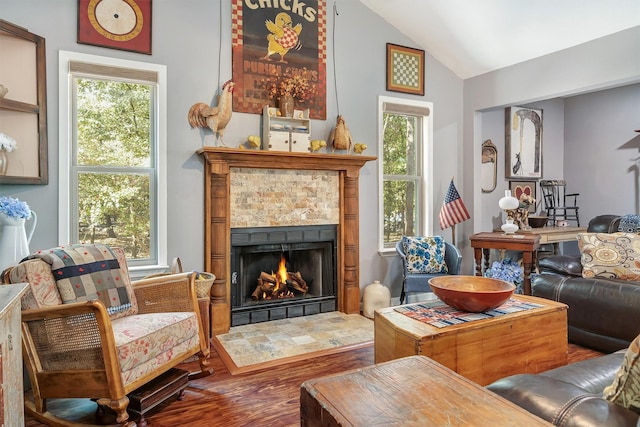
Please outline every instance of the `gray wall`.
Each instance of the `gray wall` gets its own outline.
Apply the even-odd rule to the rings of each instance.
[[[49,144],[49,184],[45,186],[2,185],[0,194],[16,196],[28,202],[39,215],[39,224],[31,244],[32,249],[49,247],[59,244],[57,233],[58,213],[58,50],[65,50],[163,64],[168,66],[168,126],[169,258],[180,256],[185,269],[201,269],[203,264],[203,164],[194,152],[206,142],[199,131],[190,129],[186,119],[187,110],[194,102],[211,102],[221,83],[231,77],[230,2],[213,0],[153,1],[153,56],[76,44],[77,0],[0,0],[0,17],[46,38],[47,49]],[[504,142],[502,108],[509,105],[530,105],[545,109],[544,171],[562,170],[572,182],[579,180],[565,160],[585,151],[568,140],[567,128],[577,129],[583,115],[564,113],[571,124],[564,123],[562,103],[557,97],[640,81],[639,27],[594,42],[463,81],[427,53],[424,101],[434,102],[434,232],[438,234],[437,215],[451,176],[455,176],[458,188],[473,217],[456,228],[456,242],[464,252],[464,273],[471,274],[474,269],[467,236],[490,226],[485,220],[498,212],[495,196],[505,182],[489,195],[481,195],[479,181],[480,147],[485,137]],[[414,96],[385,91],[385,46],[387,42],[416,47],[414,43],[356,0],[337,1],[339,16],[332,15],[333,2],[327,2],[327,59],[327,121],[311,121],[312,138],[326,139],[338,113],[333,75],[335,65],[340,109],[355,139],[370,145],[367,154],[377,155],[376,113],[377,97],[383,95],[419,99]],[[378,197],[376,162],[369,162],[361,171],[360,277],[362,288],[376,279],[391,286],[394,297],[400,294],[399,259],[380,256],[377,251]],[[260,130],[260,116],[235,112],[225,134],[226,145],[235,146]],[[618,147],[634,136],[626,133],[640,126],[630,115],[613,146]],[[635,150],[622,150],[625,165],[601,165],[607,167],[627,168]],[[450,229],[441,233],[451,241]],[[593,94],[593,105],[597,105],[598,94]],[[335,22],[335,53],[333,38]]]
[[[628,200],[638,200],[638,179],[630,180],[636,169],[622,176],[599,171],[628,169],[637,153],[631,149],[623,150],[618,148],[638,135],[632,130],[640,128],[638,121],[639,102],[637,84],[640,80],[640,27],[636,27],[581,45],[465,80],[464,85],[464,152],[472,154],[462,156],[464,175],[463,197],[475,220],[465,222],[462,229],[463,271],[471,272],[473,267],[473,254],[467,239],[473,233],[487,230],[498,217],[497,202],[509,185],[504,179],[504,108],[510,106],[529,106],[544,109],[543,160],[543,174],[545,178],[563,178],[572,184],[570,188],[580,193],[581,215],[586,222],[599,213],[637,213],[637,203]],[[480,180],[481,143],[490,137],[499,148],[498,185],[493,193],[481,193]],[[594,161],[587,167],[579,163],[592,157]],[[621,182],[629,186],[629,190],[619,189]],[[615,204],[598,202],[601,200],[616,200]],[[636,191],[627,197],[633,185]],[[596,186],[594,173],[600,180]],[[624,159],[619,156],[622,150]]]
[[[0,0],[0,17],[46,38],[47,58],[49,165],[49,185],[43,186],[2,185],[0,195],[12,195],[28,202],[39,215],[39,223],[31,243],[31,249],[52,247],[60,243],[57,236],[58,213],[58,50],[65,50],[163,64],[168,66],[168,175],[169,213],[168,257],[180,256],[186,270],[203,268],[203,162],[194,152],[205,143],[211,144],[211,137],[189,127],[186,118],[187,110],[196,102],[211,103],[220,83],[231,78],[231,7],[228,1],[204,0],[171,1],[157,0],[153,2],[153,54],[149,56],[76,43],[77,0]],[[340,109],[355,140],[369,144],[366,154],[377,155],[377,96],[384,95],[418,99],[414,96],[385,91],[386,42],[416,47],[412,42],[356,0],[337,2],[339,15],[335,19],[332,12],[333,2],[327,2],[328,43],[327,48],[327,121],[313,120],[311,126],[312,139],[326,139],[338,113],[333,75],[335,64]],[[425,100],[435,103],[434,114],[435,198],[442,201],[451,175],[459,176],[462,138],[462,81],[427,53],[426,60]],[[399,260],[395,257],[381,257],[377,251],[377,165],[370,161],[361,171],[361,224],[360,229],[361,287],[378,280],[394,286],[393,293],[399,296]],[[260,132],[260,115],[235,113],[225,132],[225,145],[238,146],[248,135]],[[335,53],[333,38],[335,21]]]
[[[597,215],[605,213],[622,215],[627,214],[640,214],[640,181],[638,160],[640,155],[640,134],[633,130],[640,130],[640,83],[614,89],[572,97],[565,101],[565,128],[564,161],[565,177],[573,189],[580,193],[580,216],[587,221]]]

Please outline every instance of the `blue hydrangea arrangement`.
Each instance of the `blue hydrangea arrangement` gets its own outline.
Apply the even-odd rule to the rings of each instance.
[[[31,217],[31,210],[27,203],[11,197],[7,196],[2,196],[0,199],[0,212],[12,218],[21,219],[19,218],[30,219]]]
[[[509,258],[507,258],[499,262],[495,261],[490,268],[485,271],[484,276],[502,280],[512,283],[516,286],[516,293],[521,294],[522,292],[522,287],[524,280],[523,270],[518,263]]]

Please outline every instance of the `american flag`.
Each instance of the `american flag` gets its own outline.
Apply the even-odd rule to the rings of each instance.
[[[470,216],[464,204],[464,203],[456,189],[452,178],[439,215],[439,221],[441,229],[449,228],[456,224],[471,218]]]

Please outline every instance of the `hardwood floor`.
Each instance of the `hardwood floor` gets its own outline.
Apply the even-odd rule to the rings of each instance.
[[[374,363],[373,346],[331,355],[323,356],[296,362],[290,366],[279,366],[261,371],[232,376],[213,349],[211,359],[215,372],[213,376],[193,381],[187,386],[185,398],[181,401],[171,398],[151,411],[147,416],[150,427],[172,427],[186,425],[193,427],[207,427],[221,425],[226,427],[245,426],[299,426],[299,405],[300,385],[307,380],[347,370],[369,366]],[[68,412],[77,420],[90,423],[93,418],[94,404],[88,400],[86,405],[76,406]],[[569,344],[569,363],[596,357],[602,353]],[[41,427],[43,424],[31,419],[26,419],[25,427]],[[196,370],[196,362],[184,365],[185,369]]]

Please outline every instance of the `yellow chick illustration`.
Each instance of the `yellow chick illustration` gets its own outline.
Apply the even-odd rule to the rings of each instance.
[[[291,48],[300,49],[301,47],[299,36],[302,30],[302,26],[299,22],[296,26],[292,26],[292,19],[287,13],[281,12],[276,15],[275,19],[275,23],[269,19],[265,21],[266,27],[271,34],[267,35],[268,44],[267,53],[262,59],[271,60],[271,56],[275,54],[279,54],[280,58],[279,62],[285,62],[284,57]]]
[[[360,154],[365,151],[368,147],[366,144],[360,143],[356,143],[353,148],[354,152],[358,154]]]
[[[310,148],[311,152],[316,152],[320,150],[321,148],[326,147],[326,141],[324,140],[311,140],[310,143]]]

